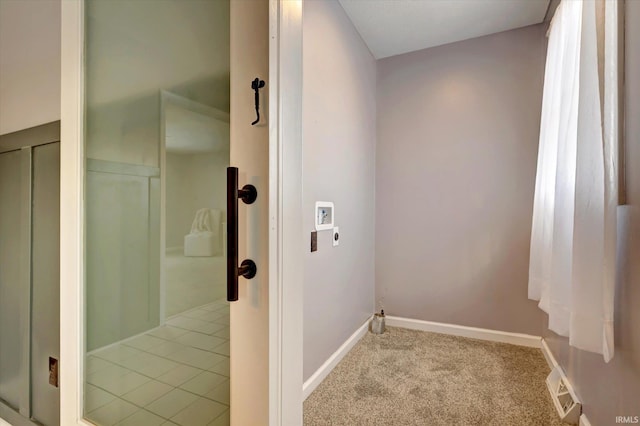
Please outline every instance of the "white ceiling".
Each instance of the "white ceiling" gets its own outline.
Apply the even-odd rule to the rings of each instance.
[[[543,22],[550,0],[338,0],[376,59],[387,57],[463,40],[535,24]]]

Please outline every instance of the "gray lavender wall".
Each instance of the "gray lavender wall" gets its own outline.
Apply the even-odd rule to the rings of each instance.
[[[378,135],[376,171],[376,304],[383,303],[386,313],[404,317],[537,335],[541,334],[542,314],[535,303],[527,299],[529,247],[545,59],[546,25],[537,25],[392,57],[378,61],[377,103],[378,107]]]
[[[310,232],[314,227],[313,209],[316,201],[333,201],[336,209],[336,225],[340,227],[340,245],[332,248],[330,231],[318,231],[318,252],[310,253],[307,245],[304,268],[304,380],[308,379],[372,313],[374,296],[374,183],[376,128],[376,62],[337,1],[304,1],[303,20],[303,61],[304,83],[303,116],[304,170],[303,174],[304,220],[305,231]]]

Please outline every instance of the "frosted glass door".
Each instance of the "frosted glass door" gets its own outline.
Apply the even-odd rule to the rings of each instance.
[[[85,320],[84,417],[96,425],[229,425],[229,306],[225,299],[224,225],[226,220],[225,170],[229,163],[229,0],[139,0],[133,1],[85,0],[86,87],[85,142],[86,167],[85,182]]]

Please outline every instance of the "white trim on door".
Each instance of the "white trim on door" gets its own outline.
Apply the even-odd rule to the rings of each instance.
[[[303,294],[302,290],[304,237],[302,221],[302,115],[302,1],[269,0],[270,39],[269,66],[269,112],[270,168],[269,237],[270,280],[269,301],[270,305],[269,418],[269,425],[302,425],[302,348],[303,344],[302,315]]]
[[[83,288],[84,226],[83,220],[84,166],[83,138],[84,132],[84,105],[83,72],[84,51],[83,47],[84,33],[84,3],[80,1],[63,0],[61,11],[61,154],[60,253],[60,407],[61,425],[90,425],[82,419],[82,401],[83,391],[82,356],[84,348],[83,316],[84,302]]]

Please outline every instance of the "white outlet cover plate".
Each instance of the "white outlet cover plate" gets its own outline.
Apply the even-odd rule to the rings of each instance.
[[[334,227],[335,217],[335,212],[334,203],[332,202],[317,201],[315,204],[314,216],[315,218],[315,229],[318,231],[325,230],[329,230]]]

